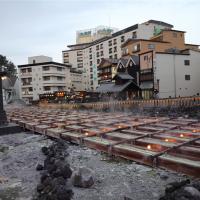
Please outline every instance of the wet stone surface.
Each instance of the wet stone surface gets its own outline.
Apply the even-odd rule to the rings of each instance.
[[[69,156],[67,156],[67,160],[73,172],[81,167],[85,167],[89,168],[94,172],[95,180],[93,185],[89,188],[85,188],[73,187],[72,189],[74,194],[73,199],[76,200],[125,200],[123,199],[143,200],[158,199],[165,194],[165,189],[168,183],[176,181],[184,180],[187,178],[180,174],[159,169],[154,169],[126,160],[118,158],[109,157],[105,154],[88,148],[69,144],[66,150]],[[41,147],[48,146],[52,143],[52,141],[43,137],[43,136],[24,133],[19,134],[0,136],[0,200],[31,200],[36,191],[37,186],[40,182],[41,172],[36,170],[37,165],[44,163],[45,157],[41,150]],[[195,192],[194,190],[185,188],[191,192]]]

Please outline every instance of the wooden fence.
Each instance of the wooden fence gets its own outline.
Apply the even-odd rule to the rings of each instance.
[[[130,108],[154,108],[158,107],[165,108],[169,107],[180,108],[187,108],[191,107],[200,106],[200,97],[182,97],[180,98],[158,99],[140,100],[136,100],[116,101],[104,102],[84,103],[73,103],[69,104],[63,103],[65,104],[45,103],[40,103],[39,106],[44,108],[63,109],[94,109],[96,110],[111,109]]]

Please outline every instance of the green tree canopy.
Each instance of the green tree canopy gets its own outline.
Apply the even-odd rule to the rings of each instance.
[[[13,63],[6,58],[7,57],[0,54],[0,66],[1,70],[3,66],[5,67],[5,71],[7,71],[9,77],[17,76],[16,75],[16,66],[13,64],[15,63]]]

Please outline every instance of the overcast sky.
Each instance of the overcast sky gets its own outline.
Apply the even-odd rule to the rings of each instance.
[[[67,44],[74,44],[76,39],[76,30],[91,28],[101,25],[109,25],[121,29],[137,23],[141,23],[150,19],[160,20],[174,25],[175,29],[186,31],[186,42],[189,43],[200,44],[200,0],[0,0],[0,53],[6,56],[17,65],[20,64],[27,64],[27,56],[42,55],[52,56],[55,61],[62,62],[62,50],[67,49]]]

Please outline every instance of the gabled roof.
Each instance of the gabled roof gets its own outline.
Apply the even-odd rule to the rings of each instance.
[[[131,55],[127,63],[127,65],[130,61],[131,59],[133,61],[135,65],[139,65],[139,56]]]
[[[106,83],[99,86],[96,90],[96,92],[103,93],[115,93],[120,92],[127,88],[128,86],[132,84],[138,89],[140,88],[137,85],[131,81],[128,81],[127,83],[120,85],[116,85],[113,83]]]
[[[124,80],[133,80],[134,78],[132,76],[125,72],[118,72],[113,78],[113,80],[117,79],[115,78],[118,77]]]

